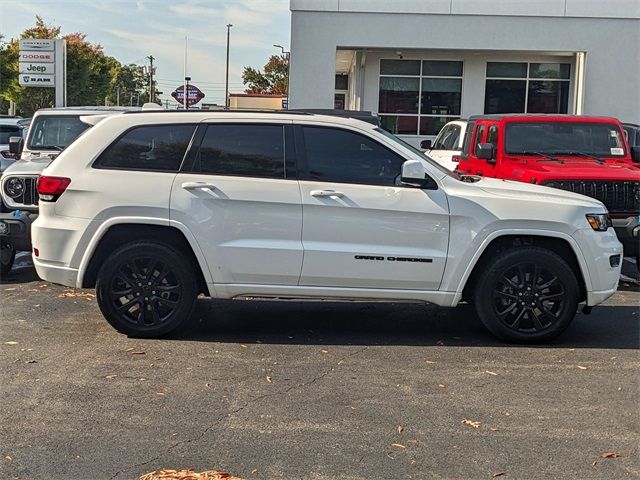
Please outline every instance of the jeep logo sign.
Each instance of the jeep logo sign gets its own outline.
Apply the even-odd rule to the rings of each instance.
[[[43,63],[19,62],[19,73],[40,74],[54,74],[54,64]]]

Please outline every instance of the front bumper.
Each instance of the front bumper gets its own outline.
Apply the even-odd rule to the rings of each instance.
[[[37,213],[18,211],[4,213],[0,213],[0,240],[4,243],[9,243],[16,251],[31,251],[31,226],[33,222],[37,217]]]
[[[638,256],[639,252],[640,236],[640,216],[636,215],[625,218],[612,218],[613,227],[619,240],[623,244],[625,256]]]

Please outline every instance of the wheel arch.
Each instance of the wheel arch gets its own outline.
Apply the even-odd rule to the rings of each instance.
[[[592,290],[588,269],[583,255],[575,241],[570,236],[555,232],[544,233],[540,232],[496,232],[486,239],[471,261],[462,278],[454,300],[454,305],[461,300],[468,300],[475,287],[479,273],[490,259],[496,254],[506,249],[521,246],[536,246],[547,249],[556,253],[566,260],[576,276],[580,292],[580,301],[586,300],[588,291]]]
[[[150,240],[165,244],[186,254],[192,261],[198,277],[198,287],[200,292],[210,295],[208,284],[213,283],[204,256],[192,234],[182,224],[166,221],[153,221],[156,219],[120,218],[101,225],[91,240],[79,267],[77,283],[79,288],[94,288],[100,267],[109,254],[117,247],[133,241]]]

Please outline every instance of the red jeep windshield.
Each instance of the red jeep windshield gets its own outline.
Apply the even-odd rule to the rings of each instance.
[[[611,123],[561,122],[527,122],[519,123],[507,123],[505,139],[505,151],[509,154],[534,155],[538,154],[576,156],[613,157],[622,157],[626,155],[622,134],[617,125]]]

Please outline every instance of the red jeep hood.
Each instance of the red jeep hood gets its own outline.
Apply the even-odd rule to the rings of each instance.
[[[535,160],[528,157],[526,163],[512,162],[512,171],[515,180],[525,176],[537,179],[538,183],[548,179],[585,180],[640,181],[640,165],[607,160],[603,165],[589,158],[562,157],[556,157],[565,163]]]

